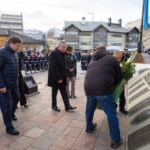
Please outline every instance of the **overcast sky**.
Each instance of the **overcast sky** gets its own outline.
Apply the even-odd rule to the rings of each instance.
[[[14,14],[18,14],[22,13],[23,15],[24,27],[26,29],[38,29],[44,31],[44,32],[53,27],[62,29],[64,26],[64,21],[80,21],[83,16],[86,17],[86,20],[91,21],[93,16],[87,13],[90,12],[94,13],[94,20],[97,21],[106,21],[111,17],[113,22],[117,22],[119,20],[118,19],[122,18],[123,24],[124,25],[129,22],[133,20],[135,20],[141,18],[142,4],[142,0],[0,0],[0,13]]]

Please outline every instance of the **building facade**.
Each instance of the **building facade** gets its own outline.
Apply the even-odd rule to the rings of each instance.
[[[46,40],[44,39],[45,37],[45,33],[39,30],[24,30],[24,34],[27,36],[31,37],[38,40]]]
[[[33,50],[38,52],[42,52],[40,51],[44,50],[45,46],[45,41],[41,40],[38,40],[27,36],[23,34],[19,33],[9,30],[0,30],[0,48],[4,46],[5,42],[7,42],[8,38],[11,36],[16,36],[20,37],[23,41],[23,45],[22,50],[24,51],[31,50],[31,51]]]
[[[119,46],[123,48],[125,47],[130,48],[137,48],[138,44],[139,36],[139,30],[135,27],[130,28],[130,29],[122,27],[122,20],[120,19],[119,18],[118,23],[112,23],[111,18],[108,19],[108,22],[94,22],[86,21],[85,18],[82,18],[82,21],[67,21],[66,20],[64,29],[65,33],[65,41],[75,49],[84,50],[89,50],[94,48],[99,45],[110,46]]]
[[[2,30],[6,30],[4,29],[8,30],[7,29],[20,33],[23,33],[23,18],[22,14],[18,15],[3,14],[1,14],[0,19],[0,29]]]
[[[46,40],[46,44],[47,44],[50,51],[56,50],[55,49],[57,46],[59,42],[64,40],[64,31],[61,30],[56,28],[52,28],[46,32],[45,36]]]
[[[149,26],[147,30],[143,29],[143,34],[142,43],[144,47],[144,49],[146,49],[150,48],[150,16],[149,19]],[[131,28],[135,26],[140,30],[141,26],[141,19],[137,19],[139,20],[132,21],[128,23],[125,25],[127,28]]]

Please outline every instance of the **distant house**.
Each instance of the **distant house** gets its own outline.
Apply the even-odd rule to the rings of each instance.
[[[48,45],[50,51],[54,50],[60,41],[64,40],[64,31],[61,30],[57,28],[52,28],[46,32],[45,36],[47,45]]]
[[[64,29],[65,33],[65,41],[75,49],[84,50],[89,50],[99,45],[112,46],[119,46],[123,48],[126,47],[131,48],[135,48],[138,46],[139,36],[139,30],[135,27],[130,28],[130,29],[122,27],[122,20],[120,19],[119,18],[118,23],[112,23],[111,18],[108,19],[108,22],[94,22],[86,21],[86,20],[83,16],[82,21],[67,21],[66,20]]]
[[[149,26],[147,30],[143,29],[143,37],[142,42],[145,49],[146,49],[150,48],[150,16],[149,18]],[[138,30],[139,28],[140,30],[141,24],[141,19],[137,19],[139,20],[135,20],[130,22],[125,25],[127,28],[131,28],[136,26]]]
[[[0,41],[1,39],[0,43],[0,47],[3,47],[4,43],[7,42],[8,37],[11,36],[15,35],[19,37],[23,40],[23,49],[24,51],[29,50],[41,51],[43,50],[45,45],[45,41],[41,40],[38,40],[27,36],[23,34],[19,33],[9,30],[0,30]]]
[[[45,33],[39,30],[24,30],[24,35],[31,37],[38,40],[44,40],[45,36]]]

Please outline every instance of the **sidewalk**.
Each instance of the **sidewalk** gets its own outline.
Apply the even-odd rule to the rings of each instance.
[[[144,59],[144,64],[150,64],[150,55],[146,53],[142,53],[142,55]]]
[[[85,74],[78,74],[77,79],[76,86],[77,92],[76,90],[77,99],[69,99],[72,105],[77,107],[76,111],[72,112],[65,112],[64,108],[60,94],[58,94],[58,106],[61,110],[61,112],[55,112],[51,110],[51,104],[50,100],[51,94],[51,88],[46,86],[47,78],[47,72],[43,72],[39,73],[33,74],[34,78],[38,84],[40,94],[28,98],[29,108],[25,109],[26,108],[18,108],[17,113],[18,121],[14,122],[14,124],[21,133],[19,136],[11,136],[5,133],[5,129],[3,124],[1,114],[0,117],[0,150],[112,150],[110,147],[109,131],[108,128],[107,120],[103,112],[104,111],[96,110],[95,114],[94,121],[98,123],[98,126],[95,132],[91,134],[85,134],[85,106],[86,100],[83,88],[83,83]],[[121,133],[123,140],[123,145],[117,149],[119,150],[125,150],[126,123],[126,116],[125,116],[118,112],[118,115],[120,123]]]

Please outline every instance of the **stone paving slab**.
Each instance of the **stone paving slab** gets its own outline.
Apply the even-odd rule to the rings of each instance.
[[[110,141],[107,120],[102,110],[96,110],[94,118],[94,122],[98,122],[98,128],[97,126],[96,131],[91,134],[85,133],[85,107],[86,99],[83,88],[83,83],[85,74],[78,74],[76,82],[76,91],[77,99],[70,99],[70,104],[77,107],[76,111],[71,112],[65,112],[64,107],[60,93],[58,93],[58,106],[61,110],[61,112],[55,112],[51,110],[51,88],[46,86],[47,80],[47,72],[42,72],[33,74],[34,78],[37,82],[40,94],[28,97],[28,101],[29,107],[27,108],[18,108],[16,114],[19,120],[13,123],[21,133],[19,136],[13,136],[6,134],[1,115],[0,116],[0,150],[111,150],[110,145]],[[118,115],[120,123],[121,132],[124,143],[118,150],[125,150],[126,121],[126,117],[118,112]]]

